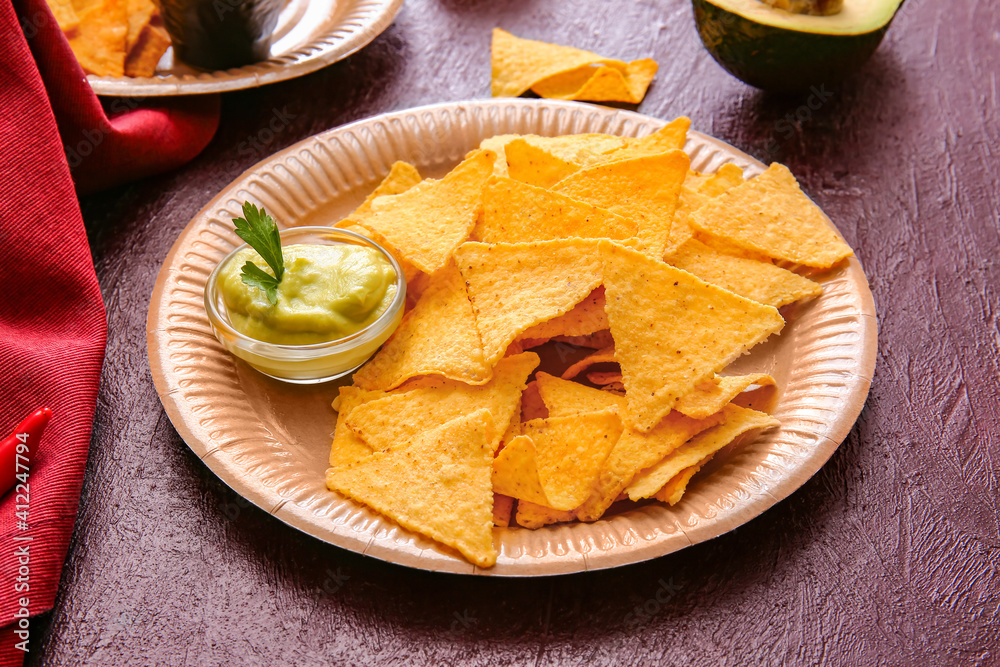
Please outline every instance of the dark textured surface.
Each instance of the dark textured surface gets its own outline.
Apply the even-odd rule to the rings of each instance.
[[[225,96],[221,131],[203,155],[176,173],[85,199],[83,208],[111,321],[108,354],[79,518],[54,612],[36,623],[27,664],[313,665],[432,665],[817,664],[993,665],[1000,663],[1000,472],[998,203],[1000,19],[993,2],[909,0],[871,63],[829,98],[776,98],[754,91],[724,73],[700,46],[688,4],[679,0],[565,1],[519,0],[409,0],[393,26],[358,55],[301,80]],[[180,229],[217,191],[257,160],[315,132],[388,110],[489,94],[488,35],[495,24],[527,37],[548,39],[627,58],[654,56],[663,66],[640,111],[662,118],[690,114],[695,126],[765,160],[784,161],[845,233],[869,274],[880,316],[879,360],[868,405],[847,441],[820,472],[792,497],[731,534],[652,562],[604,572],[540,580],[482,580],[412,571],[346,553],[290,529],[228,491],[187,449],[163,414],[147,368],[144,324],[155,273]]]

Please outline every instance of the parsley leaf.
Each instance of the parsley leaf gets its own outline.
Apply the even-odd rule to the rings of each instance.
[[[233,219],[237,235],[261,256],[274,273],[273,277],[249,260],[242,268],[241,278],[244,283],[264,290],[271,305],[277,304],[277,287],[283,278],[284,268],[279,230],[273,219],[267,214],[263,207],[259,209],[250,202],[244,202],[243,209],[244,217]]]
[[[277,305],[277,288],[280,281],[270,274],[261,269],[255,264],[248,260],[241,269],[241,281],[248,285],[257,287],[265,292],[269,302],[273,305]]]

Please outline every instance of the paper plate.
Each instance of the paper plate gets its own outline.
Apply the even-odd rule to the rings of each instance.
[[[172,48],[161,59],[153,77],[103,77],[88,74],[88,80],[96,94],[111,96],[166,96],[212,93],[256,87],[301,76],[345,58],[365,46],[388,27],[403,4],[403,0],[290,0],[281,13],[276,26],[269,60],[238,68],[205,72],[174,61]]]
[[[441,176],[485,137],[508,133],[560,134],[594,132],[640,137],[662,127],[663,121],[634,113],[574,103],[537,100],[487,100],[432,106],[378,116],[317,135],[276,154],[247,171],[206,206],[182,232],[164,262],[153,291],[147,325],[149,359],[156,388],[171,421],[190,448],[232,489],[284,522],[329,543],[387,561],[428,570],[495,576],[527,576],[577,572],[640,562],[713,538],[754,518],[798,488],[824,464],[846,436],[863,407],[873,373],[877,341],[874,304],[863,270],[856,258],[823,278],[824,296],[796,308],[783,331],[729,368],[735,372],[768,371],[778,381],[775,414],[783,424],[713,461],[712,468],[696,475],[682,501],[672,508],[655,502],[588,524],[562,524],[533,531],[519,528],[497,529],[498,562],[486,571],[327,489],[324,477],[336,415],[330,407],[337,385],[293,386],[270,380],[223,351],[210,329],[202,301],[205,282],[212,268],[239,243],[231,225],[245,199],[264,206],[281,224],[292,225],[333,223],[354,209],[398,160],[413,162],[426,176]],[[722,142],[692,131],[686,148],[697,171],[710,172],[731,161],[755,176],[764,165]]]

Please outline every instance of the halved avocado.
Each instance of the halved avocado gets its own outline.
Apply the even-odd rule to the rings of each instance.
[[[808,89],[812,86],[833,85],[859,69],[876,50],[903,0],[844,0],[839,12],[829,15],[798,13],[777,8],[761,0],[693,0],[695,21],[702,41],[716,61],[732,74],[750,85],[773,92],[794,92]],[[796,2],[796,7],[810,2]]]

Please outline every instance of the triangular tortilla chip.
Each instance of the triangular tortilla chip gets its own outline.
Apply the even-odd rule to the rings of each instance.
[[[329,458],[329,465],[333,468],[340,468],[357,461],[370,455],[373,451],[347,424],[347,418],[354,409],[360,405],[385,395],[382,391],[368,391],[351,386],[344,386],[339,388],[339,400],[335,402],[335,407],[338,413],[338,417]]]
[[[596,66],[588,65],[570,71],[562,72],[535,83],[531,87],[532,91],[544,98],[600,102],[607,101],[637,104],[641,102],[659,66],[652,59],[643,59],[630,62],[625,69],[601,65]]]
[[[580,165],[602,159],[604,155],[626,145],[627,139],[619,136],[595,133],[567,135],[552,137],[544,137],[536,135],[498,135],[481,141],[480,148],[495,151],[499,156],[504,155],[506,145],[519,139],[554,156],[567,163]],[[503,170],[495,168],[495,175],[507,176],[508,172],[505,159],[498,159],[497,164],[502,162]]]
[[[499,28],[495,28],[492,33],[491,56],[491,67],[492,71],[491,88],[492,96],[517,97],[528,91],[534,83],[564,71],[573,70],[581,66],[598,63],[612,65],[625,70],[626,62],[604,58],[597,54],[570,47],[519,38]]]
[[[483,209],[474,233],[477,239],[486,243],[516,243],[567,238],[598,238],[627,239],[636,235],[637,228],[634,222],[609,211],[571,197],[509,178],[492,177],[482,192]]]
[[[675,150],[665,153],[618,161],[586,168],[569,176],[554,186],[554,191],[597,206],[638,223],[638,236],[644,248],[652,257],[661,258],[669,238],[679,192],[687,174],[690,160],[683,151]]]
[[[101,76],[122,77],[124,73],[126,50],[127,18],[125,0],[104,0],[99,4],[93,5],[78,13],[79,22],[75,29],[68,35],[68,40],[75,56],[86,73]]]
[[[543,372],[537,372],[536,377],[538,391],[550,417],[556,417],[567,416],[582,413],[595,412],[616,408],[621,413],[625,412],[626,404],[624,397],[617,396],[579,383],[555,377]]]
[[[574,238],[530,243],[489,245],[481,243],[465,243],[455,253],[456,262],[465,279],[476,314],[477,326],[483,342],[486,362],[493,365],[503,355],[508,345],[521,333],[532,326],[566,313],[595,289],[600,282],[601,261],[595,241]]]
[[[518,501],[515,519],[517,524],[525,528],[534,530],[550,524],[575,520],[577,514],[573,511],[561,511],[526,501]]]
[[[331,469],[326,476],[329,488],[370,507],[408,529],[426,536],[456,550],[477,566],[489,567],[496,563],[497,554],[493,544],[493,494],[491,476],[493,453],[490,445],[495,429],[488,410],[480,410],[451,421],[436,429],[417,436],[407,445],[384,452],[378,452],[341,470]]]
[[[467,239],[481,210],[481,193],[483,185],[492,173],[495,153],[478,150],[439,181],[425,181],[397,195],[387,195],[375,198],[370,204],[371,214],[361,219],[358,223],[377,234],[393,250],[426,273],[433,273],[444,266],[454,249]]]
[[[547,506],[548,502],[538,471],[536,460],[536,448],[530,437],[519,435],[509,441],[493,461],[492,483],[494,491],[521,500],[526,500]]]
[[[492,368],[485,363],[472,305],[468,298],[464,280],[455,265],[451,263],[431,277],[428,285],[414,308],[406,314],[398,328],[371,361],[354,374],[354,384],[365,389],[389,390],[418,375],[439,375],[473,385],[483,384],[492,377]]]
[[[805,298],[819,296],[822,292],[822,286],[818,283],[769,263],[730,255],[716,251],[695,239],[690,239],[674,252],[663,257],[667,263],[691,273],[708,282],[760,303],[777,307]]]
[[[150,77],[155,74],[157,65],[162,56],[171,45],[171,40],[157,14],[154,23],[146,23],[140,30],[134,42],[129,46],[125,61],[125,75],[132,77]]]
[[[580,336],[556,336],[551,340],[558,342],[567,343],[571,345],[599,350],[613,346],[613,341],[609,329],[604,329],[588,335]]]
[[[743,169],[732,163],[726,163],[719,168],[715,174],[708,177],[698,186],[698,192],[708,197],[716,197],[721,195],[744,182],[744,178]]]
[[[682,150],[686,144],[687,132],[690,127],[691,121],[686,117],[679,117],[659,130],[644,137],[627,139],[626,144],[619,149],[605,153],[599,158],[598,162],[608,162],[658,154],[675,150]]]
[[[519,340],[530,339],[549,339],[558,336],[587,336],[599,331],[607,329],[609,325],[604,308],[605,304],[605,297],[603,288],[597,288],[590,295],[565,314],[532,327],[519,335]]]
[[[740,376],[729,376],[717,377],[717,382],[702,383],[693,391],[679,399],[674,409],[679,412],[693,418],[704,418],[719,412],[739,394],[752,385],[775,385],[774,378],[766,374],[759,373]]]
[[[541,188],[549,188],[559,181],[580,169],[577,165],[562,159],[522,138],[518,138],[506,144],[503,148],[507,166],[507,172],[510,178]]]
[[[588,496],[608,455],[622,433],[622,426],[616,410],[610,409],[605,411],[535,420],[523,424],[524,434],[534,443],[537,472],[547,501],[544,505],[559,510],[571,510],[580,505]]]
[[[672,506],[678,503],[683,495],[690,480],[699,470],[713,458],[714,454],[706,457],[698,463],[683,470],[679,473],[654,495],[656,499],[667,503]]]
[[[606,309],[615,343],[615,356],[621,367],[629,410],[625,417],[626,424],[647,432],[671,410],[679,399],[755,345],[782,328],[784,321],[776,309],[749,300],[705,282],[693,275],[608,241],[601,241],[607,304]]]
[[[702,461],[707,456],[713,454],[727,445],[740,435],[753,429],[768,428],[780,425],[779,421],[770,415],[730,404],[722,410],[722,423],[704,431],[676,449],[655,465],[649,468],[636,477],[626,490],[630,499],[635,500],[651,497],[673,478],[683,470]]]
[[[690,216],[689,221],[694,228],[710,235],[720,237],[739,246],[777,259],[817,268],[828,268],[854,253],[849,246],[844,243],[825,215],[801,190],[795,178],[785,166],[774,163],[762,174],[711,200]]]
[[[617,363],[614,345],[602,348],[573,364],[564,371],[561,377],[567,380],[574,378],[591,366],[603,363]]]
[[[372,202],[380,196],[402,194],[423,180],[415,166],[402,161],[397,161],[392,164],[389,173],[358,207],[350,214],[335,224],[335,227],[342,228],[360,224],[365,219],[372,215]]]
[[[539,363],[539,357],[530,351],[519,355],[502,359],[494,369],[493,378],[485,385],[473,386],[435,376],[413,380],[383,397],[355,408],[347,417],[347,424],[373,449],[383,451],[413,439],[417,434],[434,428],[450,420],[480,408],[488,408],[498,429],[493,446],[495,450],[504,432],[518,408],[527,377]]]
[[[647,434],[627,428],[610,453],[588,498],[577,510],[578,518],[583,521],[595,521],[601,517],[625,488],[641,471],[654,465],[696,435],[722,422],[722,415],[715,415],[706,419],[692,419],[677,412],[671,412]],[[609,393],[597,390],[597,393]]]

